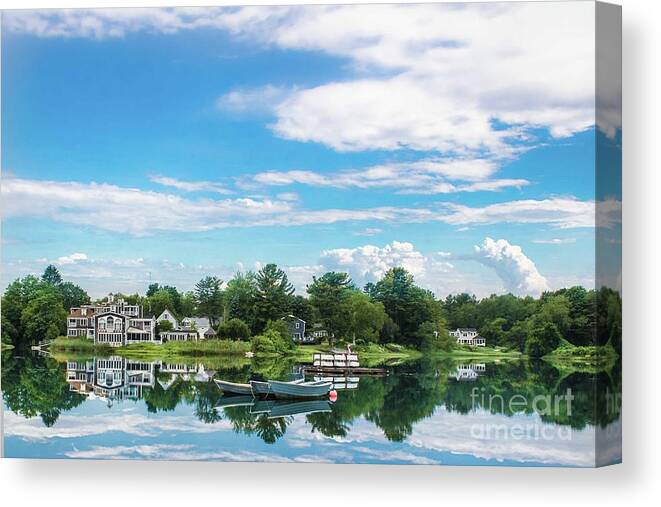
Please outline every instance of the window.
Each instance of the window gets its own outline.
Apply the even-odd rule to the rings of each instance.
[[[295,325],[296,329],[299,329],[300,325],[299,321],[298,323],[297,321]]]

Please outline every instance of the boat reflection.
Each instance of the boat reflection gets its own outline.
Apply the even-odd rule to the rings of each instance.
[[[252,396],[224,396],[216,406],[215,409],[235,409],[242,408],[252,415],[257,416],[265,416],[268,418],[279,418],[291,416],[324,412],[331,412],[331,403],[326,400],[266,400],[253,398]]]

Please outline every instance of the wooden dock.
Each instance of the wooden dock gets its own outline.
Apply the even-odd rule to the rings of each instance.
[[[383,368],[377,368],[361,367],[359,363],[357,354],[349,352],[335,352],[331,353],[317,353],[313,354],[313,361],[312,365],[307,365],[303,367],[303,372],[311,374],[338,374],[346,376],[357,375],[385,375],[388,371]]]

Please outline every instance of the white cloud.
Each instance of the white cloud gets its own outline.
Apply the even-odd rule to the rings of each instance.
[[[280,12],[252,23],[237,24],[238,33],[255,35],[283,48],[321,51],[348,58],[359,72],[367,73],[374,69],[386,72],[387,77],[346,80],[297,91],[276,107],[275,132],[288,139],[320,142],[341,151],[406,148],[448,152],[484,151],[497,155],[508,155],[512,147],[509,138],[521,134],[519,129],[497,129],[492,120],[528,127],[546,127],[553,136],[566,136],[594,125],[594,6],[574,4],[528,4],[489,6],[476,4],[459,7],[446,5],[315,7]]]
[[[284,192],[276,195],[276,198],[283,201],[291,202],[295,202],[300,200],[300,196],[297,193],[293,192]]]
[[[542,239],[532,240],[532,243],[539,244],[549,244],[553,245],[570,244],[576,242],[576,238],[555,238],[551,239]]]
[[[450,203],[439,203],[431,207],[418,208],[386,206],[360,209],[302,209],[296,202],[266,198],[241,198],[217,200],[208,198],[190,199],[175,195],[107,184],[49,181],[5,178],[2,185],[3,211],[5,219],[16,217],[30,217],[54,220],[60,222],[141,236],[167,231],[196,232],[233,227],[278,226],[298,226],[316,224],[330,224],[347,221],[379,221],[397,223],[414,223],[439,222],[451,225],[481,225],[498,223],[545,224],[560,228],[595,227],[595,202],[564,198],[511,201],[480,207],[471,207]],[[621,219],[621,203],[617,201],[600,202],[599,226],[612,227]]]
[[[355,236],[373,236],[381,233],[383,229],[372,227],[367,227],[367,228],[357,231],[352,234]]]
[[[288,139],[319,142],[340,150],[399,149],[403,147],[427,151],[486,152],[500,156],[512,152],[511,136],[517,137],[524,132],[519,128],[498,129],[493,120],[524,128],[543,127],[554,136],[566,136],[595,125],[595,56],[594,5],[589,3],[541,3],[484,4],[366,5],[273,7],[22,11],[5,13],[4,22],[6,30],[46,37],[119,37],[136,32],[173,33],[201,28],[225,30],[238,39],[277,48],[327,53],[347,60],[356,76],[279,96],[274,85],[266,85],[259,96],[276,97],[274,131]],[[220,100],[223,106],[243,108],[254,92],[239,89]],[[598,98],[602,104],[616,104],[620,89],[614,85]],[[598,121],[609,129],[619,128],[620,117],[611,115]]]
[[[219,97],[216,102],[216,106],[221,110],[236,114],[248,114],[271,113],[274,107],[278,104],[285,100],[294,90],[290,88],[275,86],[269,84],[264,86],[252,88],[241,88],[235,89]]]
[[[540,274],[534,262],[525,255],[519,246],[513,245],[504,239],[494,240],[488,236],[480,246],[476,245],[474,254],[471,258],[494,269],[503,282],[507,291],[519,295],[531,295],[538,296],[543,292],[549,290],[548,280]]]
[[[72,253],[74,254],[59,257],[55,262],[58,264],[63,265],[73,264],[77,263],[81,261],[86,261],[89,257],[84,253]]]
[[[153,182],[163,186],[171,187],[188,192],[210,192],[222,194],[232,194],[232,191],[217,183],[206,181],[185,181],[170,177],[159,175],[153,175],[148,178]]]
[[[280,186],[298,184],[322,187],[371,189],[378,188],[394,188],[398,194],[436,194],[460,192],[497,191],[510,187],[522,188],[530,183],[524,179],[489,179],[499,166],[494,161],[485,159],[425,159],[408,163],[394,163],[378,165],[355,170],[349,170],[325,174],[317,172],[300,170],[280,171],[269,171],[256,174],[249,178],[251,183],[273,186]],[[240,183],[246,185],[246,177]]]
[[[367,245],[355,248],[341,248],[322,251],[320,262],[327,270],[348,271],[354,278],[356,282],[360,284],[371,281],[376,281],[383,277],[386,272],[393,267],[400,266],[405,268],[415,276],[419,276],[425,273],[427,260],[420,252],[416,251],[411,243],[395,241],[382,248],[371,245]]]
[[[595,226],[595,201],[581,201],[573,198],[559,197],[540,200],[523,200],[504,202],[481,207],[471,207],[463,205],[446,203],[444,206],[451,212],[442,219],[447,223],[454,225],[485,225],[497,223],[513,223],[526,224],[542,223],[563,229]],[[612,227],[620,220],[621,206],[621,201],[609,201],[605,203],[597,203],[600,208],[600,227]]]
[[[2,190],[4,218],[27,216],[50,219],[71,224],[96,227],[107,230],[138,235],[144,235],[166,230],[175,231],[203,231],[235,225],[247,219],[264,220],[292,210],[291,204],[267,199],[260,200],[245,198],[217,200],[209,199],[190,200],[175,195],[116,186],[108,184],[44,181],[11,178],[3,180]]]

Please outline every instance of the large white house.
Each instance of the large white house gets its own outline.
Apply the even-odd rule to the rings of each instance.
[[[473,328],[457,328],[457,331],[449,331],[449,335],[455,338],[459,345],[479,346],[483,347],[486,346],[486,340],[482,337],[480,337],[477,330]]]
[[[156,322],[154,318],[144,318],[141,305],[130,305],[120,298],[116,299],[111,293],[105,301],[99,304],[92,304],[71,308],[67,321],[67,336],[72,338],[81,337],[93,340],[95,344],[102,344],[117,347],[131,343],[148,342],[161,343],[160,339],[155,332],[155,326]]]

